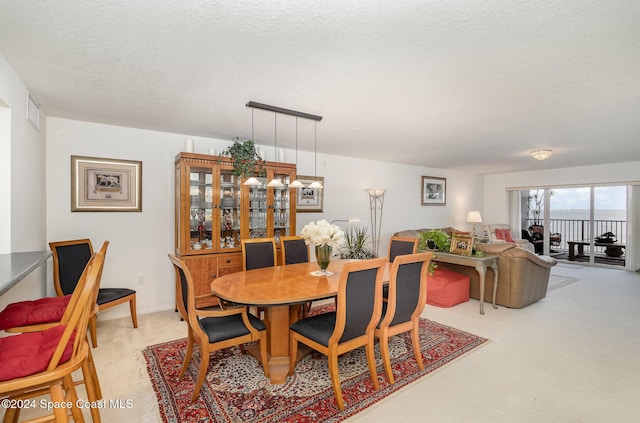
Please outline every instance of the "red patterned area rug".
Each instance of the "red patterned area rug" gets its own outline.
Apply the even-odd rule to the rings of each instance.
[[[391,394],[485,343],[486,339],[425,319],[420,318],[420,340],[425,369],[419,372],[413,354],[410,338],[405,334],[392,337],[389,343],[396,382],[393,386],[387,382],[377,342],[376,353],[380,390],[374,391],[369,375],[364,347],[339,356],[339,370],[345,405],[343,412],[337,408],[325,356],[315,352],[308,355],[297,363],[294,376],[281,385],[270,384],[257,360],[237,347],[230,348],[212,353],[208,373],[199,396],[192,404],[190,399],[197,376],[200,351],[196,345],[190,365],[182,380],[177,380],[186,348],[186,338],[147,347],[143,351],[150,377],[157,396],[160,412],[164,422],[171,423],[202,422],[253,422],[257,423],[304,422],[340,422],[376,403]]]

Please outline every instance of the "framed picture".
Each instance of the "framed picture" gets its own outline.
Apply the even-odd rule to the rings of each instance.
[[[319,181],[324,186],[324,177],[318,177],[298,175],[298,179],[307,186],[297,189],[296,204],[296,208],[297,212],[323,212],[323,193],[324,189],[312,188],[307,187],[309,184],[315,181]]]
[[[421,199],[421,206],[430,205],[446,205],[446,178],[422,176]]]
[[[469,256],[472,254],[473,246],[473,238],[470,234],[465,234],[453,233],[450,244],[450,252],[452,253],[464,255]]]
[[[71,212],[87,211],[96,212],[142,212],[142,189],[141,181],[142,177],[142,161],[137,161],[75,156],[71,156]]]

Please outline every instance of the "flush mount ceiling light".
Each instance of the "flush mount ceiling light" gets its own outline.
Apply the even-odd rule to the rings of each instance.
[[[552,150],[546,149],[544,150],[538,150],[532,151],[531,150],[530,155],[537,160],[544,160],[548,158],[552,155]]]

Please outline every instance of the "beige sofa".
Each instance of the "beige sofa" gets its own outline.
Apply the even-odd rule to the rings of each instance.
[[[479,243],[475,248],[487,254],[498,254],[498,287],[496,297],[496,304],[511,308],[521,308],[538,301],[546,296],[551,266],[555,266],[557,262],[554,258],[547,256],[539,256],[525,248],[519,247],[514,243],[505,242],[501,243]],[[450,270],[470,276],[470,297],[480,299],[479,276],[475,268],[445,263],[438,263],[438,268]],[[484,300],[490,303],[493,293],[493,269],[488,269],[486,274]],[[399,231],[395,236],[419,237],[419,233],[430,229]],[[442,228],[445,232],[450,233],[455,230],[451,228]]]

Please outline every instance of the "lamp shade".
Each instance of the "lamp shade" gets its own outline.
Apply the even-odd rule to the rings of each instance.
[[[469,211],[467,215],[466,221],[469,223],[481,223],[482,219],[481,215],[479,211]]]
[[[367,188],[366,190],[370,196],[374,197],[378,197],[383,195],[385,193],[385,189],[373,188]]]
[[[258,179],[254,177],[249,177],[243,184],[243,185],[252,186],[259,186],[263,184],[258,180]]]

